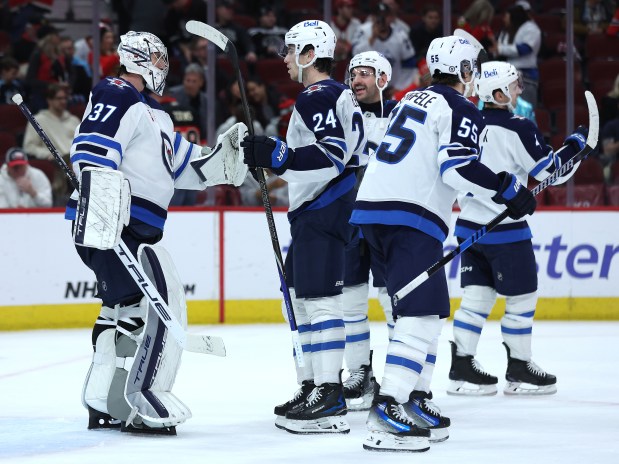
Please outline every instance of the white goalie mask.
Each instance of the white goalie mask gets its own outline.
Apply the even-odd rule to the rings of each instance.
[[[361,66],[373,68],[375,72],[376,82],[377,88],[382,92],[388,85],[392,76],[392,68],[385,56],[378,52],[374,51],[366,51],[368,52],[363,52],[356,55],[350,61],[348,69],[349,75],[354,68]],[[382,87],[380,87],[379,80],[383,72],[387,77],[387,83]]]
[[[477,61],[479,50],[465,38],[456,36],[448,36],[434,39],[429,46],[426,57],[427,62],[432,78],[437,71],[443,74],[457,75],[461,83],[465,85],[465,95],[469,94],[477,73]],[[463,76],[464,72],[472,72],[472,77],[469,82],[465,82]]]
[[[326,58],[333,59],[335,50],[336,40],[336,36],[332,29],[326,22],[318,20],[307,20],[299,23],[292,27],[285,35],[285,50],[282,51],[284,57],[288,53],[289,46],[294,46],[294,50],[296,63],[299,69],[298,81],[302,83],[302,70],[312,65],[317,58]],[[312,46],[315,54],[314,59],[309,63],[302,66],[299,62],[299,57],[303,50],[308,45]]]
[[[476,93],[483,102],[491,103],[502,106],[507,106],[512,112],[514,108],[511,102],[512,96],[510,89],[511,84],[517,81],[520,88],[523,88],[521,75],[513,65],[506,62],[494,61],[489,61],[481,65],[480,75],[477,78],[475,83]],[[502,104],[496,101],[493,94],[496,90],[500,90],[508,97],[510,101]]]
[[[161,97],[165,86],[165,81],[169,68],[167,49],[158,37],[148,32],[139,32],[129,31],[128,33],[121,36],[118,51],[121,65],[124,65],[128,72],[138,74],[144,78],[147,88]]]

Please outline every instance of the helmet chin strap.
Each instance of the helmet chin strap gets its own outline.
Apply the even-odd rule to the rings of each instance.
[[[295,54],[295,60],[296,64],[298,67],[298,76],[297,80],[299,83],[303,83],[303,78],[302,73],[303,75],[303,69],[307,68],[314,64],[317,58],[315,55],[312,61],[304,65],[301,65],[299,61],[299,54]]]
[[[386,87],[387,87],[388,83],[387,83],[382,87],[379,86],[379,78],[377,75],[375,83],[379,91],[379,95],[381,108],[381,122],[380,120],[379,126],[381,130],[385,128],[384,111],[384,107],[383,92]]]

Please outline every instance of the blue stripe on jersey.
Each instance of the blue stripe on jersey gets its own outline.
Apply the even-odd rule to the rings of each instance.
[[[311,348],[313,353],[321,351],[336,350],[345,349],[345,340],[340,341],[335,341],[320,343],[312,344]]]
[[[164,225],[167,218],[167,211],[155,204],[143,198],[132,196],[131,201],[131,216],[147,224],[160,229],[163,230]]]
[[[86,153],[75,153],[70,159],[71,163],[75,163],[79,161],[87,161],[92,164],[100,166],[106,166],[116,170],[119,168],[115,161],[108,158],[103,157],[90,154]]]
[[[452,158],[445,161],[440,165],[440,175],[442,176],[444,172],[452,168],[463,166],[478,158],[477,155],[470,155],[472,156],[457,158]]]
[[[520,221],[512,223],[498,225],[476,242],[480,244],[495,244],[512,243],[525,240],[532,238],[532,233],[527,221]],[[484,225],[458,218],[453,235],[460,238],[467,239],[484,226]]]
[[[399,356],[391,355],[387,355],[386,360],[386,364],[398,365],[409,369],[414,371],[421,374],[422,367],[420,364],[412,360]]]
[[[415,228],[441,241],[444,241],[450,229],[439,216],[429,211],[422,206],[410,203],[395,201],[378,202],[356,201],[350,222],[355,225],[362,224],[372,224],[401,225]]]
[[[547,157],[539,160],[534,167],[530,170],[529,175],[535,177],[542,171],[547,169],[551,166],[555,165],[556,169],[556,163],[554,153],[553,151],[550,151]]]
[[[184,159],[180,167],[174,173],[174,179],[177,179],[183,172],[187,165],[189,161],[193,146],[190,142],[189,142],[187,151],[186,151]],[[176,147],[175,149],[175,154],[176,152]]]
[[[117,151],[122,159],[123,153],[122,146],[117,142],[107,137],[91,133],[86,135],[79,135],[73,139],[73,143],[75,144],[83,142],[88,142],[104,146]]]
[[[175,132],[175,136],[174,145],[173,150],[174,148],[174,153],[177,153],[181,142],[182,138],[181,134],[179,132]]]
[[[435,364],[436,362],[437,357],[436,355],[428,354],[427,353],[426,359],[426,363]]]
[[[300,334],[303,333],[311,332],[312,328],[311,329],[311,324],[303,324],[298,326],[298,331]]]
[[[329,205],[352,190],[353,190],[356,183],[356,174],[353,168],[347,168],[342,174],[331,181],[327,186],[323,192],[314,199],[306,202],[294,210],[288,213],[288,219],[290,223],[301,213],[308,210],[315,210],[323,208]]]

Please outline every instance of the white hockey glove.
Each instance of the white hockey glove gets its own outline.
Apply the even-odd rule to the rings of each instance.
[[[122,230],[129,223],[131,195],[129,182],[120,171],[93,167],[86,167],[82,171],[76,218],[73,233],[74,241],[76,245],[96,248],[104,250],[113,248],[119,244]]]
[[[243,153],[240,147],[240,143],[247,133],[247,126],[240,121],[218,137],[216,146],[212,149],[206,146],[202,150],[203,157],[197,158],[190,163],[206,187],[223,184],[231,184],[238,187],[244,182],[249,168],[243,163]]]

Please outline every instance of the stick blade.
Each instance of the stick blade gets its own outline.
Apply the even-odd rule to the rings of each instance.
[[[225,52],[229,42],[229,39],[222,33],[208,24],[195,20],[191,20],[186,23],[186,30],[190,33],[202,37],[215,44],[219,48]]]
[[[187,334],[185,342],[184,349],[187,351],[224,357],[226,356],[226,349],[222,337],[194,334]]]
[[[589,130],[587,139],[586,144],[593,149],[597,146],[599,135],[599,114],[597,105],[594,95],[589,91],[585,91],[585,96],[588,108],[589,114]]]

